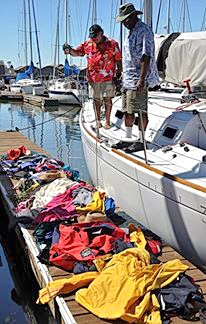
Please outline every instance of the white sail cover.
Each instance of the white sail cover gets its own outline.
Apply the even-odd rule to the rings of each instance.
[[[166,60],[165,80],[179,85],[184,85],[183,80],[187,78],[191,79],[190,84],[194,86],[206,86],[206,31],[198,32],[182,33],[174,40],[169,49],[168,56]]]

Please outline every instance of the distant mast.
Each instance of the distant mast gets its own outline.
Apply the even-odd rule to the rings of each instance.
[[[121,22],[120,25],[120,49],[122,53],[123,45],[123,26]],[[123,0],[120,0],[120,6],[123,5]]]
[[[28,0],[28,7],[29,23],[29,29],[30,45],[30,56],[32,63],[33,61],[33,56],[32,41],[32,34],[31,19],[31,13],[30,4],[30,0]]]
[[[58,57],[58,65],[59,63],[59,23],[60,7],[60,0],[58,0],[57,11],[57,18],[56,31],[55,48],[54,58],[53,75],[53,79],[55,79],[55,77],[56,67],[55,69],[57,62],[56,62],[57,60],[57,55]]]
[[[30,0],[28,0],[28,6],[29,22],[29,29],[30,45],[30,55],[31,61],[30,63],[32,66],[33,62],[33,56],[32,41],[32,33],[31,18],[31,11],[30,4]],[[33,79],[34,78],[33,71],[31,74],[31,79]]]
[[[36,16],[34,4],[34,0],[31,0],[32,2],[33,16],[35,28],[36,41],[37,47],[38,57],[39,63],[38,61],[39,65],[39,68],[40,78],[42,82],[42,70],[41,59],[40,50],[38,38],[37,24],[36,20]]]
[[[96,0],[93,0],[92,16],[92,24],[97,24],[97,11]]]
[[[167,34],[170,34],[170,0],[168,0],[167,11]]]
[[[151,28],[153,27],[152,24],[153,26],[152,21],[152,0],[144,0],[144,22],[150,26]]]
[[[26,15],[26,0],[24,0],[23,5],[24,21],[24,33],[25,49],[25,66],[29,65],[28,64],[28,60],[27,49],[27,30]]]

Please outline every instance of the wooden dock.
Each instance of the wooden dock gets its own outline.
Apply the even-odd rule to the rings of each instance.
[[[65,324],[75,323],[79,324],[84,323],[92,324],[111,323],[126,323],[121,320],[111,321],[102,320],[92,314],[86,309],[79,305],[75,300],[75,295],[73,293],[62,297],[57,297],[48,304],[54,317],[59,323],[67,323]],[[26,246],[30,262],[34,273],[40,287],[44,287],[49,281],[58,279],[68,277],[69,273],[54,266],[48,266],[41,264],[37,257],[38,251],[32,235],[33,231],[31,230],[27,230],[23,225],[19,225],[16,230],[19,238],[24,242],[26,242]],[[17,132],[0,132],[0,154],[6,154],[9,149],[18,147],[24,145],[27,149],[39,152],[48,155],[48,153],[38,146],[30,141],[24,136]],[[159,259],[160,261],[164,262],[175,259],[180,259],[183,263],[187,264],[189,268],[186,273],[193,278],[196,283],[200,285],[205,296],[206,293],[206,275],[189,261],[169,246],[166,243],[163,248],[163,252]],[[2,201],[6,209],[8,214],[15,216],[12,200],[13,191],[11,182],[8,182],[8,177],[4,174],[0,174],[0,192],[2,197]],[[194,323],[192,322],[183,320],[178,317],[171,318],[171,323],[178,324]],[[200,321],[195,323],[201,323]]]
[[[59,101],[58,100],[49,98],[47,95],[41,96],[37,95],[27,94],[17,93],[9,91],[1,91],[0,94],[0,101],[16,101],[26,103],[43,108],[46,107],[54,106],[58,106],[59,105]]]
[[[8,91],[0,91],[0,101],[18,101],[23,102],[23,95],[20,93],[16,93]]]
[[[54,99],[52,99],[46,96],[30,95],[23,94],[23,102],[25,103],[29,103],[29,104],[44,108],[45,107],[54,106],[58,106],[59,104],[58,100]]]

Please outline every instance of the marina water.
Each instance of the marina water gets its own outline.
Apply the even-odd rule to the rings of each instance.
[[[68,113],[68,106],[52,107],[52,111],[44,111],[37,107],[15,103],[0,103],[0,131],[14,130],[18,128],[20,132],[42,148],[56,158],[63,161],[66,165],[70,164],[71,168],[79,170],[81,178],[87,181],[90,181],[83,154],[80,131],[78,122],[79,114],[79,107],[72,107]],[[36,299],[38,292],[38,287],[33,276],[32,271],[22,258],[22,252],[20,247],[18,247],[18,240],[13,233],[8,235],[6,228],[6,223],[4,228],[1,224],[0,235],[0,280],[1,290],[0,323],[21,323],[19,324],[29,323],[48,324],[55,323],[47,307],[36,305]],[[3,219],[2,211],[0,211],[0,217]]]

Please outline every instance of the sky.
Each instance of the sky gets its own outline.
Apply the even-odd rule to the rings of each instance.
[[[32,12],[31,27],[32,32],[29,34],[28,13],[26,8],[27,32],[24,27],[23,0],[0,0],[1,9],[0,30],[0,60],[3,60],[5,64],[11,63],[15,68],[25,64],[26,59],[25,50],[25,34],[27,35],[27,57],[29,62],[31,57],[30,52],[29,39],[32,35],[33,61],[38,67],[39,61],[36,42],[36,34],[37,32],[42,66],[54,64],[55,49],[57,49],[56,42],[57,8],[58,0],[34,0],[37,28],[35,29]],[[170,0],[170,28],[171,32],[176,31],[195,31],[200,31],[203,25],[205,30],[206,21],[205,17],[206,0]],[[74,47],[80,44],[88,35],[88,29],[93,23],[92,8],[89,12],[89,5],[92,0],[68,0],[68,24],[67,41]],[[106,35],[114,38],[119,42],[119,24],[115,23],[115,16],[117,15],[120,2],[119,0],[96,0],[96,22],[102,26]],[[157,23],[157,15],[159,8],[160,0],[153,0],[153,30],[163,34],[167,33],[167,6],[168,0],[162,0],[162,5],[158,26]],[[62,46],[66,39],[65,26],[65,15],[64,0],[61,0],[59,26],[59,54],[56,59],[56,63],[64,64],[65,55],[62,50]],[[85,60],[78,58],[69,58],[71,64],[85,65]],[[143,0],[125,1],[121,2],[131,2],[135,5],[136,9],[142,9],[143,4]],[[27,6],[28,0],[25,1]],[[187,4],[184,7],[183,3]]]

